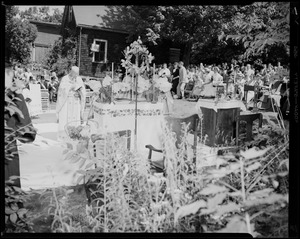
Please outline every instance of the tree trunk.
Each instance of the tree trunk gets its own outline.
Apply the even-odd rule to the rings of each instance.
[[[191,52],[192,45],[192,41],[188,41],[190,42],[187,42],[184,49],[183,60],[185,67],[187,67],[189,65]]]

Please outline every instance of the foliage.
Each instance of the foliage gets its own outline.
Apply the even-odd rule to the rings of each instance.
[[[12,176],[7,180],[5,182],[5,233],[16,232],[28,232],[32,231],[31,225],[28,218],[26,216],[29,211],[22,206],[28,199],[29,195],[20,188],[13,185],[14,180],[20,177],[17,176]],[[5,119],[4,123],[5,127],[5,163],[8,161],[13,160],[16,153],[16,148],[13,143],[17,139],[16,134],[17,132],[8,127]],[[17,113],[20,117],[24,117],[22,113],[17,107],[13,100],[17,100],[16,98],[10,99],[8,96],[6,90],[5,95],[5,112],[9,112],[10,117],[11,116]],[[21,132],[27,132],[31,130],[26,127],[18,129]]]
[[[252,4],[239,7],[237,13],[231,22],[225,25],[223,34],[220,35],[220,40],[224,37],[233,39],[239,42],[240,40],[244,45],[246,50],[244,54],[246,59],[253,55],[258,55],[268,50],[267,46],[278,45],[283,45],[288,53],[289,45],[289,33],[290,29],[289,22],[289,15],[290,3],[286,2],[256,2]]]
[[[23,19],[31,20],[48,22],[57,23],[61,23],[62,21],[63,12],[61,11],[57,8],[54,9],[52,15],[50,13],[50,7],[46,6],[41,7],[37,8],[35,5],[34,7],[30,7],[27,9],[23,11],[20,11],[20,17]]]
[[[19,12],[15,6],[6,6],[6,13],[5,36],[5,40],[6,56],[9,61],[13,62],[17,62],[21,63],[26,64],[30,62],[31,50],[32,43],[33,43],[37,36],[37,29],[35,25],[29,23],[28,21],[17,18],[16,15]]]
[[[220,64],[226,62],[230,64],[232,59],[239,59],[242,54],[243,54],[245,49],[244,49],[243,45],[234,41],[230,39],[229,39],[225,41],[221,40],[219,41],[217,37],[213,38],[212,38],[205,43],[199,42],[197,42],[193,45],[191,55],[191,62],[195,64],[197,64],[200,62],[207,64]]]
[[[195,165],[187,132],[187,126],[183,125],[182,130],[183,134],[181,142],[177,149],[175,145],[175,136],[165,124],[163,132],[163,155],[165,159],[166,171],[165,177],[161,174],[150,174],[148,163],[139,156],[128,151],[120,146],[121,138],[111,135],[104,136],[96,149],[99,154],[95,157],[88,158],[78,154],[78,148],[74,148],[65,156],[73,162],[81,165],[79,182],[83,179],[87,182],[91,204],[86,208],[87,219],[74,226],[74,223],[68,222],[68,226],[57,226],[65,231],[114,232],[240,232],[251,233],[254,237],[270,235],[277,236],[286,236],[288,193],[288,166],[287,162],[288,148],[288,142],[285,138],[285,132],[274,125],[270,128],[264,128],[255,132],[255,145],[242,144],[241,152],[233,154],[229,152],[214,159],[210,165],[203,163],[209,159],[201,156]],[[269,228],[266,222],[272,223],[275,228]],[[263,147],[261,144],[262,139],[267,139]],[[277,225],[281,227],[281,231],[276,229]],[[91,168],[94,164],[98,164],[96,168]],[[201,145],[197,152],[201,153]],[[262,149],[255,148],[258,144]],[[282,217],[277,216],[283,212]],[[90,225],[89,229],[86,225]]]
[[[65,75],[67,70],[72,66],[76,64],[77,44],[77,39],[75,36],[71,35],[67,36],[64,40],[61,36],[58,40],[56,40],[51,49],[46,57],[45,62],[45,66],[46,64],[50,70],[56,72],[58,77],[61,77]]]
[[[168,39],[175,43],[180,43],[185,45],[183,56],[183,60],[187,66],[191,57],[193,63],[203,62],[203,56],[207,62],[212,62],[215,60],[224,62],[243,55],[245,60],[250,61],[254,61],[259,57],[264,58],[264,61],[273,62],[274,46],[278,49],[275,53],[284,63],[287,59],[289,42],[289,3],[277,2],[264,2],[245,5],[238,5],[216,6],[212,5],[204,6],[199,5],[163,6],[120,6],[114,7],[108,6],[107,16],[102,17],[106,25],[127,30],[130,34],[128,40],[130,43],[136,37],[141,36],[144,42],[151,41],[150,38],[159,44]],[[236,49],[237,53],[230,51],[231,46]],[[282,52],[279,48],[286,50]],[[223,56],[226,55],[231,58]]]
[[[159,16],[156,15],[157,10],[157,6],[147,5],[149,6],[127,5],[125,6],[107,6],[108,10],[105,16],[102,17],[104,23],[107,27],[111,27],[117,29],[121,29],[126,30],[129,34],[128,39],[127,37],[127,42],[132,42],[140,36],[143,42],[147,42],[147,41],[156,45],[156,41],[159,37],[159,35],[155,29],[155,23]]]
[[[72,193],[68,188],[52,189],[44,193],[50,200],[48,212],[52,217],[51,232],[226,232],[247,232],[256,237],[272,235],[286,237],[287,233],[288,183],[288,142],[285,137],[286,132],[273,123],[269,123],[261,129],[255,128],[254,141],[247,143],[241,142],[241,151],[233,153],[226,152],[211,159],[211,155],[202,156],[203,146],[198,147],[198,159],[195,165],[189,136],[187,132],[187,125],[183,125],[181,145],[175,146],[176,137],[165,124],[163,130],[163,154],[166,166],[166,175],[151,172],[147,161],[139,155],[128,151],[124,143],[124,138],[111,134],[103,134],[94,148],[92,144],[83,144],[79,141],[65,151],[66,160],[80,165],[78,183],[84,181],[86,188],[86,193],[90,201],[84,210],[80,210],[80,214],[69,206],[73,199]],[[85,205],[77,205],[83,208]]]
[[[191,50],[193,45],[199,42],[203,44],[210,41],[210,39],[215,37],[221,30],[223,25],[234,13],[230,7],[226,6],[196,6],[190,5],[188,6],[127,6],[109,7],[108,15],[103,17],[104,22],[109,26],[118,27],[128,31],[130,33],[128,41],[130,41],[138,36],[141,36],[143,41],[157,42],[159,43],[164,40],[170,40],[176,44],[185,44],[184,61],[188,66]]]

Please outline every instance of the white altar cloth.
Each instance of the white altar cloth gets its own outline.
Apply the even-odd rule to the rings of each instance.
[[[135,103],[129,103],[129,101],[121,101],[114,104],[106,104],[94,102],[93,106],[94,114],[94,119],[98,124],[98,133],[113,132],[125,130],[131,130],[131,149],[135,148],[134,147],[135,121]],[[144,152],[148,151],[145,147],[145,145],[150,144],[157,148],[161,148],[161,140],[160,140],[162,132],[162,123],[164,119],[163,114],[163,103],[158,103],[154,104],[147,102],[138,102],[137,111],[137,150],[140,152]]]
[[[220,100],[217,102],[214,101],[216,100],[208,99],[199,99],[195,106],[197,111],[199,111],[201,106],[202,107],[207,108],[214,109],[214,110],[216,113],[218,109],[226,109],[235,108],[239,108],[243,111],[247,111],[246,110],[245,104],[242,101],[238,100],[228,100],[230,101],[224,100]]]

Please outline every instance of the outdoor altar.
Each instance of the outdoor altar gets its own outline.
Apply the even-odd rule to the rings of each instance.
[[[121,81],[113,76],[113,62],[112,65],[112,76],[107,75],[100,81],[90,81],[87,83],[93,91],[92,103],[93,119],[98,125],[97,134],[117,131],[130,130],[131,134],[131,150],[141,151],[145,151],[145,145],[150,144],[159,148],[161,147],[160,140],[161,128],[164,114],[168,114],[172,111],[173,101],[170,93],[171,85],[166,78],[158,77],[155,73],[155,63],[151,68],[150,65],[154,58],[139,38],[128,46],[124,51],[125,59],[122,59],[121,64],[126,70],[125,77]]]
[[[94,119],[98,124],[98,133],[117,132],[117,131],[130,130],[132,136],[134,136],[135,128],[136,126],[137,138],[137,150],[140,152],[145,151],[145,145],[150,144],[158,148],[162,147],[161,146],[160,141],[160,137],[162,132],[161,127],[162,120],[164,119],[163,114],[163,103],[158,103],[154,104],[146,102],[137,102],[137,125],[135,125],[135,104],[133,104],[128,101],[118,101],[113,104],[106,104],[94,102]],[[131,137],[131,149],[135,148],[134,147],[134,137]]]

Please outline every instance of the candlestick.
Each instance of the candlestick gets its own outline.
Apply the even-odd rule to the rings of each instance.
[[[154,84],[155,70],[155,63],[153,63],[153,76],[152,91],[152,103],[155,103],[155,89]]]
[[[133,99],[133,75],[131,75],[131,91],[130,98],[132,102]]]
[[[114,81],[114,63],[112,61],[112,78]]]

